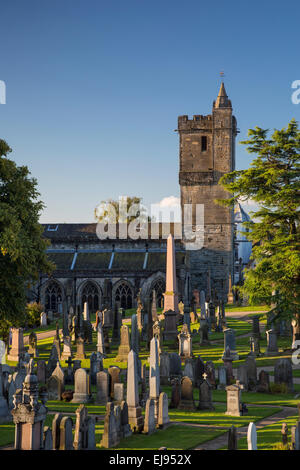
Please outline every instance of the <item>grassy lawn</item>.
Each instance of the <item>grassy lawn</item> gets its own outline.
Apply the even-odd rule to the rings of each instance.
[[[288,425],[289,444],[290,442],[290,432],[291,426],[296,425],[299,417],[298,414],[294,416],[288,417],[278,422],[261,429],[257,431],[257,446],[258,450],[274,450],[276,445],[282,442],[281,432],[282,424],[285,423]],[[247,439],[248,438],[244,437],[238,440],[238,450],[247,450],[248,448],[247,443]]]
[[[233,425],[238,426],[243,426],[248,425],[251,421],[254,422],[261,420],[261,419],[274,414],[280,411],[280,407],[269,408],[257,407],[248,407],[248,415],[237,417],[225,415],[226,408],[226,404],[214,403],[215,409],[214,411],[207,411],[201,410],[193,412],[169,409],[169,416],[171,421],[175,421],[196,424],[203,424],[212,426],[229,427]]]
[[[128,438],[121,440],[120,444],[115,449],[124,450],[134,449],[137,450],[154,450],[163,447],[167,447],[168,450],[176,450],[192,449],[202,443],[215,438],[227,432],[223,430],[214,430],[178,425],[173,425],[163,430],[158,430],[152,435],[135,434]],[[101,433],[102,435],[103,427],[101,430],[101,425],[96,425],[96,436],[97,448],[100,447]]]

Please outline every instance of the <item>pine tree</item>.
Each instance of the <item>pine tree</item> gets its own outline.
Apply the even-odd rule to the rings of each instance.
[[[258,211],[250,213],[254,220],[242,224],[250,230],[245,235],[253,243],[252,258],[255,267],[245,270],[245,282],[241,290],[249,297],[250,303],[263,302],[273,307],[270,311],[274,313],[276,318],[296,318],[300,313],[300,240],[299,217],[300,187],[300,133],[297,123],[293,118],[285,129],[279,130],[275,129],[272,135],[268,138],[269,131],[257,127],[248,131],[249,139],[240,143],[247,145],[248,152],[256,155],[249,169],[234,171],[225,175],[221,178],[220,183],[232,196],[227,200],[216,201],[224,206],[233,206],[237,201],[241,202],[250,199],[258,205]]]

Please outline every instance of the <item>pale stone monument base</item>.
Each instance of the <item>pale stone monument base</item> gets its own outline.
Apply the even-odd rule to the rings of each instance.
[[[144,426],[144,419],[142,415],[142,410],[141,406],[135,407],[128,406],[128,422],[132,431],[132,432],[137,433],[142,431]]]

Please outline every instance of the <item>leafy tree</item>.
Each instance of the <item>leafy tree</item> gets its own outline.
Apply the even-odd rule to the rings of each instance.
[[[250,214],[255,217],[253,221],[244,222],[244,226],[250,228],[248,233],[242,232],[253,244],[252,256],[254,267],[245,270],[245,281],[241,290],[249,296],[250,303],[263,302],[272,307],[270,311],[274,313],[276,318],[297,318],[300,313],[299,305],[300,297],[300,235],[299,222],[300,182],[300,133],[297,123],[293,118],[285,129],[275,130],[269,138],[268,131],[257,127],[248,131],[249,139],[240,143],[247,145],[248,152],[256,155],[249,169],[234,171],[223,176],[220,181],[224,188],[230,192],[229,200],[218,200],[217,202],[226,206],[233,206],[235,202],[252,199],[258,206],[258,210]]]
[[[37,183],[36,179],[29,177],[30,173],[26,166],[17,166],[15,162],[6,157],[12,150],[4,140],[0,140],[0,335],[6,340],[9,326],[21,326],[26,318],[26,291],[37,278],[39,271],[50,273],[54,267],[47,258],[45,250],[49,243],[42,236],[43,229],[39,222],[39,216],[44,204],[38,200]]]
[[[127,218],[127,223],[134,221],[138,217],[144,221],[150,221],[150,220],[146,213],[146,208],[142,204],[142,198],[135,196],[127,197],[120,197],[118,201],[111,199],[106,201],[102,201],[96,208],[94,212],[95,218],[98,222],[105,223],[125,223],[124,216]]]

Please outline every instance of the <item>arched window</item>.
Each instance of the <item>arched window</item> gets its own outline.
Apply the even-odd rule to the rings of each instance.
[[[152,300],[153,290],[155,290],[156,294],[157,307],[159,308],[162,306],[163,298],[163,294],[165,291],[165,281],[161,278],[160,278],[155,281],[154,282],[151,287],[150,298],[151,302]]]
[[[124,283],[122,283],[117,287],[115,297],[115,302],[119,302],[121,308],[128,309],[132,308],[132,291],[128,284]]]
[[[99,311],[99,294],[98,290],[94,284],[90,282],[88,282],[84,287],[82,291],[81,301],[82,307],[82,312],[84,307],[84,303],[87,302],[88,304],[89,312],[91,313],[95,313],[98,309]]]
[[[53,282],[50,283],[46,289],[45,294],[45,307],[47,311],[49,310],[55,312],[59,312],[59,306],[61,306],[62,300],[62,291],[60,287],[57,283],[53,281]]]

